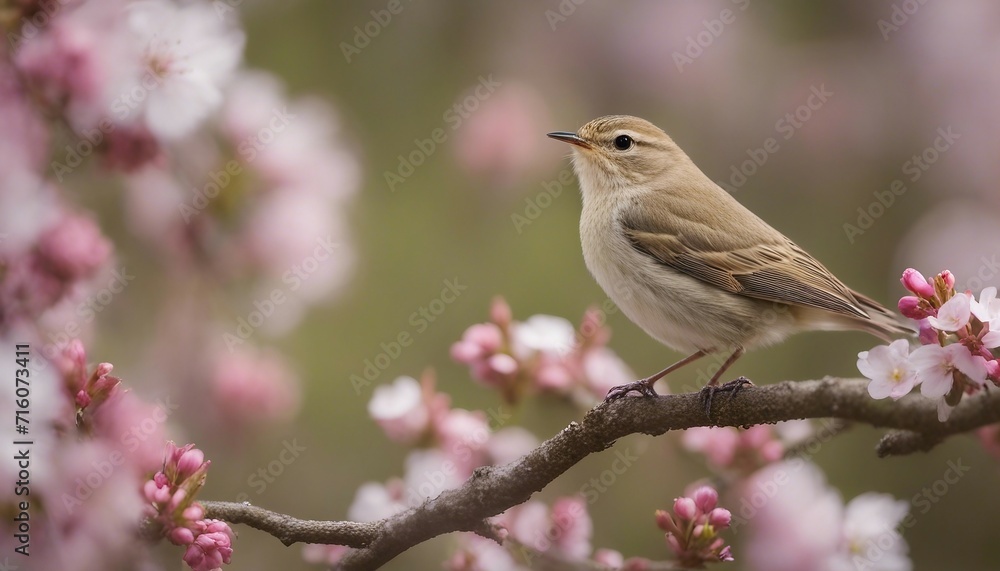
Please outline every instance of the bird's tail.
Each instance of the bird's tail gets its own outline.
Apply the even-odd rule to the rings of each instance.
[[[868,297],[856,291],[852,291],[853,295],[871,319],[857,318],[856,323],[859,328],[888,342],[901,337],[914,337],[917,333],[917,328],[910,322],[904,321],[900,316]]]

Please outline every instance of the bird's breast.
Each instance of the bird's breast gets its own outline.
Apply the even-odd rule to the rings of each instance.
[[[659,263],[634,248],[628,239],[614,209],[609,205],[594,204],[592,200],[584,205],[580,229],[582,249],[587,267],[604,291],[626,316],[652,337],[677,351],[720,350],[735,345],[748,347],[775,342],[789,333],[783,325],[793,321],[786,307],[730,293]],[[762,317],[775,313],[765,329]]]

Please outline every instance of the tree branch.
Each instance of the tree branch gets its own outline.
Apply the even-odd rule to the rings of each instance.
[[[374,523],[333,522],[300,520],[253,506],[224,502],[204,502],[209,517],[246,524],[275,536],[286,545],[298,542],[340,544],[358,548],[343,558],[340,568],[344,570],[374,570],[409,548],[442,534],[457,531],[484,532],[486,519],[523,502],[588,455],[609,448],[619,438],[635,433],[653,435],[700,426],[743,426],[806,418],[834,418],[896,429],[884,437],[877,448],[879,456],[902,454],[931,448],[946,437],[1000,421],[1000,391],[988,391],[965,399],[955,408],[948,422],[938,422],[935,402],[913,394],[898,401],[874,400],[867,394],[866,381],[827,378],[822,380],[791,382],[743,389],[731,400],[723,394],[713,402],[714,423],[706,417],[699,393],[661,396],[657,398],[628,398],[601,404],[589,411],[581,422],[574,422],[532,451],[509,465],[478,468],[460,488],[446,491],[416,507]]]

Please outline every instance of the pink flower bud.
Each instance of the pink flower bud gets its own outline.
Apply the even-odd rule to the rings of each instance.
[[[495,324],[487,323],[481,323],[470,326],[463,335],[463,341],[474,343],[482,347],[484,352],[491,353],[498,351],[502,343],[502,334],[500,329]]]
[[[1000,382],[1000,360],[993,359],[986,362],[987,374],[989,378],[995,382]]]
[[[905,288],[920,297],[926,299],[930,299],[934,297],[935,293],[934,287],[930,284],[920,272],[912,268],[907,268],[902,275],[901,282]]]
[[[907,318],[918,320],[923,319],[933,314],[927,307],[921,307],[921,299],[914,296],[902,296],[898,303],[898,309]]]
[[[87,394],[85,390],[80,390],[77,394],[75,400],[76,404],[80,409],[85,408],[89,405],[91,401],[91,397]]]
[[[496,372],[505,375],[510,375],[515,373],[518,369],[518,364],[516,360],[509,355],[502,353],[491,356],[488,362],[491,369]]]
[[[695,491],[693,495],[694,502],[703,513],[707,513],[716,507],[718,500],[718,494],[715,489],[708,486],[703,486]]]
[[[199,503],[195,503],[190,506],[184,510],[183,514],[183,518],[190,521],[196,521],[201,520],[204,516],[204,509]]]
[[[948,270],[943,270],[938,276],[949,290],[954,288],[956,281],[954,275]]]
[[[196,472],[204,463],[204,453],[198,449],[192,448],[183,452],[177,460],[176,468],[178,475],[178,479],[182,480],[186,479]]]
[[[676,515],[683,520],[691,520],[695,518],[697,513],[697,507],[693,499],[685,497],[675,498],[673,510]]]
[[[189,529],[185,527],[176,527],[169,532],[167,537],[174,545],[190,545],[194,540],[194,533]]]
[[[919,333],[918,338],[922,345],[934,345],[938,344],[938,332],[929,323],[927,319],[925,319],[920,321],[919,326]]]
[[[510,324],[512,320],[512,311],[509,305],[502,296],[498,296],[493,299],[490,310],[491,320],[502,328],[506,329]]]
[[[670,514],[663,510],[656,510],[655,517],[657,526],[661,529],[668,532],[678,529]]]
[[[694,537],[701,537],[703,534],[706,528],[704,524],[698,524],[693,528],[692,535]]]
[[[722,529],[729,526],[732,518],[731,512],[723,508],[714,508],[709,514],[708,520],[711,525],[718,529]]]

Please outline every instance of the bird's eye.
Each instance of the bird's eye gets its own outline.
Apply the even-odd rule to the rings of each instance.
[[[620,135],[614,139],[614,146],[619,150],[624,151],[630,149],[634,144],[634,140],[630,136],[626,135]]]

